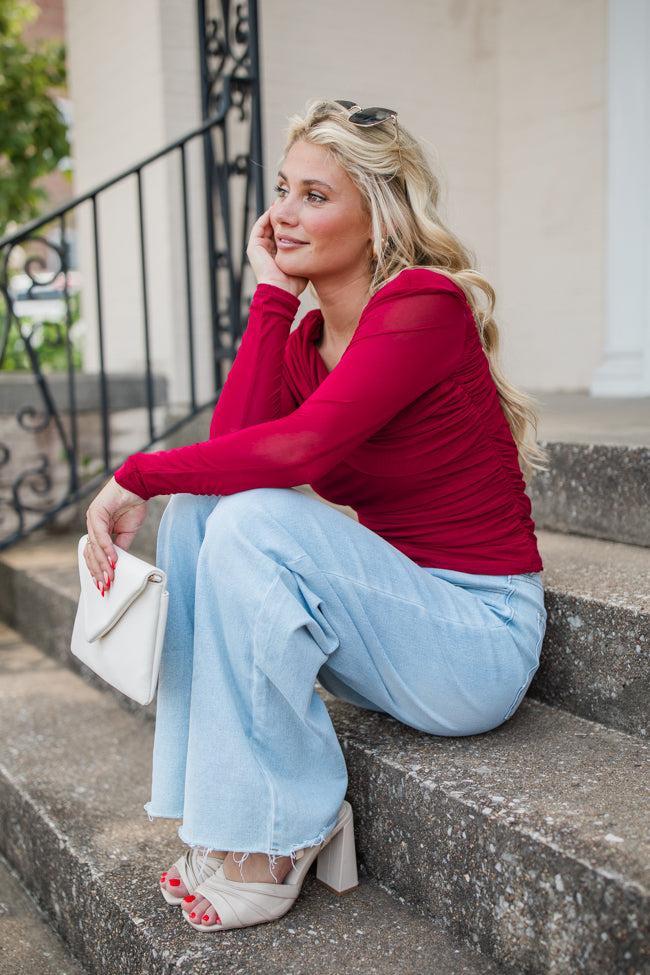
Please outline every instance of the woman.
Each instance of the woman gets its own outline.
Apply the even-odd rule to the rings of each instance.
[[[497,364],[498,330],[492,317],[494,291],[436,212],[439,185],[418,142],[392,117],[368,127],[352,102],[313,101],[291,123],[273,203],[254,225],[246,252],[258,282],[242,342],[213,414],[208,441],[170,450],[131,455],[88,508],[87,566],[108,598],[117,563],[114,542],[127,550],[144,517],[149,496],[171,494],[158,533],[157,564],[167,570],[170,602],[157,702],[150,817],[182,818],[179,835],[189,849],[161,878],[161,891],[199,931],[214,931],[272,920],[290,909],[314,856],[319,855],[318,876],[340,893],[357,882],[344,756],[315,681],[340,699],[387,714],[430,735],[477,735],[501,725],[518,707],[537,668],[546,622],[541,562],[519,457],[527,472],[544,465],[545,453],[525,436],[537,419],[530,398],[506,382]],[[301,294],[308,285],[320,303],[290,332]],[[309,484],[328,504],[290,488]],[[479,309],[472,287],[487,295],[488,310]],[[333,505],[351,506],[359,520],[348,517]]]

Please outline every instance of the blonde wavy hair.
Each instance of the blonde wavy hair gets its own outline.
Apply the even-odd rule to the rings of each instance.
[[[364,210],[371,217],[373,236],[373,253],[369,258],[371,276],[370,295],[405,268],[418,267],[427,268],[446,275],[462,289],[470,305],[502,407],[516,444],[523,476],[527,481],[534,469],[548,470],[548,452],[537,443],[538,400],[507,382],[499,362],[499,330],[493,316],[496,294],[486,278],[475,269],[476,257],[442,221],[437,210],[441,183],[434,173],[421,145],[399,121],[399,151],[393,120],[366,128],[348,121],[348,111],[334,101],[313,99],[307,102],[305,115],[289,115],[286,142],[280,166],[294,142],[303,141],[322,146],[350,177],[360,191]],[[488,304],[482,309],[474,292],[475,288],[485,296]],[[314,297],[318,297],[310,281],[309,289]]]

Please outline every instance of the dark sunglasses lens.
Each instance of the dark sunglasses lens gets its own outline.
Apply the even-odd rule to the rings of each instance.
[[[352,101],[344,100],[335,100],[337,104],[338,104],[347,109],[354,107],[357,103]]]
[[[363,125],[368,125],[377,123],[388,119],[397,114],[393,110],[385,108],[373,107],[361,110],[354,113],[349,117],[352,122]]]

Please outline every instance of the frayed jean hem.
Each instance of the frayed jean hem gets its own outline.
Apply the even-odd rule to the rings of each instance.
[[[143,808],[147,814],[149,821],[152,822],[157,818],[166,819],[182,819],[183,813],[181,812],[175,814],[151,812],[151,803],[148,802],[144,804]]]
[[[190,839],[184,832],[184,828],[182,824],[177,828],[177,833],[182,842],[191,847],[198,848],[206,851],[220,849],[235,850],[242,855],[241,859],[233,859],[239,865],[243,880],[243,872],[240,865],[253,853],[266,853],[269,859],[269,866],[272,874],[275,878],[273,870],[279,857],[290,857],[293,868],[297,858],[297,853],[305,848],[321,845],[333,830],[338,820],[338,812],[331,822],[319,832],[317,836],[303,842],[291,846],[270,851],[257,848],[253,850],[241,850],[238,844],[214,842],[207,843]]]

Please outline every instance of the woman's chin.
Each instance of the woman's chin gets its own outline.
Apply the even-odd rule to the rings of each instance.
[[[290,269],[292,274],[296,274],[299,272],[304,276],[308,276],[308,270],[311,262],[305,260],[297,257],[297,251],[284,251],[278,250],[274,258],[276,264],[281,270]]]

